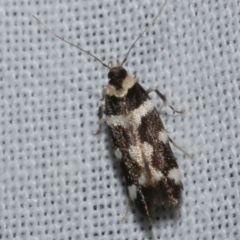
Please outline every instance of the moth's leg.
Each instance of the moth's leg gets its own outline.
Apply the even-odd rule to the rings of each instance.
[[[139,82],[139,79],[137,75],[135,74],[134,76],[135,82]]]
[[[150,88],[146,91],[147,93],[148,94],[154,91],[155,93],[156,91],[156,94],[160,97],[164,104],[164,106],[166,106],[170,107],[173,112],[173,113],[177,113],[182,114],[185,112],[184,110],[180,111],[177,110],[172,107],[168,102],[165,96],[160,92],[156,89],[154,88]]]
[[[93,134],[95,135],[99,135],[97,134],[101,133],[102,129],[103,117],[103,109],[105,105],[105,102],[104,95],[101,100],[101,101],[98,111],[98,121],[99,127],[96,133]]]
[[[186,155],[191,158],[193,158],[192,155],[191,155],[188,153],[174,142],[170,137],[168,137],[169,141],[173,146],[177,148],[181,151]]]
[[[128,211],[129,205],[129,201],[130,203],[129,197],[127,197],[127,202],[126,207],[122,216],[122,220],[124,220]]]

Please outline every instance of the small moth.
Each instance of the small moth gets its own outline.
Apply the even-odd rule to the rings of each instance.
[[[127,59],[130,52],[136,43],[149,28],[154,25],[155,21],[160,15],[167,1],[165,1],[160,11],[153,21],[138,37],[131,46],[122,62],[117,61],[116,67],[112,62],[105,64],[98,58],[89,52],[61,38],[35,17],[34,18],[56,37],[93,57],[109,70],[108,75],[109,82],[103,90],[101,103],[98,113],[99,119],[103,121],[103,115],[105,112],[106,118],[104,119],[107,124],[115,155],[120,162],[127,186],[127,190],[130,200],[134,202],[138,209],[151,220],[151,210],[154,205],[161,205],[172,208],[177,208],[180,203],[182,187],[181,174],[174,156],[170,147],[170,143],[182,150],[172,140],[168,135],[164,127],[158,112],[150,99],[149,95],[153,90],[162,99],[163,103],[171,108],[173,112],[181,113],[183,112],[175,110],[171,105],[169,105],[165,96],[156,89],[151,88],[146,91],[140,84],[136,78],[129,75],[123,66]],[[101,124],[97,133],[101,130]]]

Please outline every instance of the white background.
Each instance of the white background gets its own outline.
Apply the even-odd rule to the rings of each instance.
[[[239,142],[240,116],[240,75],[239,68],[240,64],[239,41],[240,3],[236,0],[207,1],[197,0],[169,0],[156,24],[138,43],[131,53],[125,66],[131,75],[137,74],[144,88],[157,87],[176,109],[186,109],[186,115],[174,116],[168,108],[160,109],[162,102],[152,93],[151,95],[172,138],[187,151],[195,156],[191,160],[176,149],[173,149],[183,176],[184,189],[182,206],[178,217],[174,217],[166,212],[159,214],[151,233],[148,220],[143,218],[131,203],[125,219],[121,220],[127,201],[123,177],[119,164],[111,152],[111,144],[105,131],[96,137],[92,135],[97,129],[97,112],[102,89],[107,82],[107,69],[92,58],[56,38],[44,29],[31,15],[35,15],[62,37],[94,53],[106,63],[117,58],[122,60],[132,42],[158,12],[164,1],[109,1],[84,1],[78,0],[60,1],[1,0],[0,5],[0,139],[0,239],[70,239],[153,239],[207,239],[240,239],[239,224],[240,146]]]

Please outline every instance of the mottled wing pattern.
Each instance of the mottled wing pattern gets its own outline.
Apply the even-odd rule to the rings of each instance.
[[[145,177],[147,181],[143,183],[143,191],[149,192],[149,188],[152,189],[150,200],[154,202],[154,204],[158,205],[163,205],[171,207],[176,207],[179,203],[181,196],[182,185],[181,178],[181,174],[179,169],[175,158],[170,147],[168,137],[156,108],[155,108],[145,116],[142,118],[141,123],[138,129],[138,135],[140,136],[140,140],[143,145],[147,145],[152,146],[151,156],[146,156],[146,160],[149,164],[149,172],[145,172]],[[145,150],[141,153],[145,156]],[[146,194],[145,197],[150,196]]]
[[[133,87],[129,89],[126,95],[122,98],[111,96],[105,96],[107,122],[116,157],[120,160],[121,164],[128,188],[129,197],[136,205],[141,212],[150,216],[149,209],[152,204],[156,205],[161,204],[172,206],[177,205],[181,194],[182,185],[180,179],[180,175],[176,161],[169,145],[167,133],[165,131],[159,115],[152,102],[145,91],[140,84],[135,83]]]

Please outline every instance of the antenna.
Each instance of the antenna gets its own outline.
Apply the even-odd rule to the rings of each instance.
[[[153,20],[150,25],[145,28],[144,31],[142,31],[138,37],[133,43],[129,49],[124,59],[121,64],[121,66],[125,63],[128,57],[130,52],[133,48],[137,42],[143,35],[145,33],[155,24],[155,22],[160,15],[161,15],[162,11],[166,4],[168,0],[165,0],[165,1],[156,17]]]
[[[59,36],[54,32],[50,29],[42,22],[36,17],[33,14],[33,16],[45,29],[51,33],[56,37],[63,41],[64,42],[70,45],[71,46],[76,47],[78,49],[91,56],[98,61],[105,67],[109,69],[110,69],[108,65],[104,63],[97,57],[88,51],[87,51],[76,45],[66,40]]]

